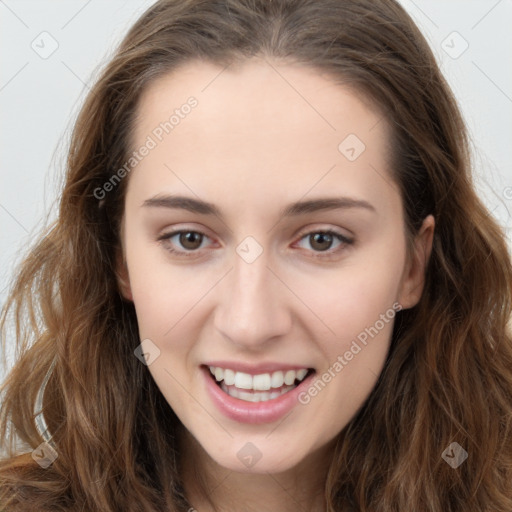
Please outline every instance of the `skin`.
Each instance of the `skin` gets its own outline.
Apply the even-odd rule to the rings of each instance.
[[[414,306],[420,298],[434,230],[434,218],[428,216],[414,241],[412,253],[407,253],[402,200],[387,163],[389,130],[386,120],[364,98],[306,67],[255,58],[227,69],[196,60],[152,83],[142,96],[132,142],[139,148],[154,128],[193,95],[199,104],[130,172],[121,231],[122,253],[118,255],[118,282],[123,296],[135,304],[141,340],[148,338],[160,349],[160,355],[147,367],[163,394],[186,428],[182,437],[184,486],[191,504],[200,512],[214,510],[255,510],[264,511],[326,510],[322,494],[334,442],[373,390],[389,349],[393,321],[388,322],[308,405],[297,404],[289,415],[275,423],[250,425],[228,419],[216,408],[207,394],[198,366],[212,359],[256,363],[273,361],[315,368],[320,376],[349,348],[353,340],[397,302],[405,309]],[[342,196],[368,201],[375,210],[358,207],[311,212],[286,219],[279,212],[292,201]],[[222,213],[222,218],[177,209],[141,206],[144,201],[158,194],[177,194],[214,203]],[[351,162],[337,149],[348,134],[356,134],[367,148]],[[264,250],[256,260],[248,264],[235,250],[247,236],[252,236]],[[207,235],[194,246],[181,244],[179,235],[162,243],[157,237],[177,229],[196,231]],[[245,467],[236,454],[249,441],[261,452],[261,459],[251,468]],[[309,235],[330,229],[355,241],[346,245],[337,239],[319,246]],[[198,471],[210,490],[203,496],[192,471]],[[169,248],[183,252],[196,250],[194,258],[170,253]]]

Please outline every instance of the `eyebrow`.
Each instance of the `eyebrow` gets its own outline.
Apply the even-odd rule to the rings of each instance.
[[[286,217],[297,216],[318,211],[327,210],[361,208],[376,213],[375,207],[368,202],[364,200],[347,197],[327,197],[317,199],[295,202],[288,205],[280,212],[280,217]],[[158,195],[145,200],[142,204],[142,207],[161,207],[173,209],[183,209],[194,213],[206,215],[215,215],[222,219],[223,217],[219,208],[211,203],[196,199],[184,196],[170,195]]]

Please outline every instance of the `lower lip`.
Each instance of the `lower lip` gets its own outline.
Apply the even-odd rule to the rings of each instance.
[[[312,373],[297,386],[293,389],[277,398],[263,402],[250,402],[232,397],[223,391],[213,379],[208,368],[201,367],[205,380],[207,390],[213,402],[224,415],[233,420],[241,423],[256,424],[270,423],[278,420],[291,411],[293,407],[299,404],[298,396],[309,384],[316,372]]]

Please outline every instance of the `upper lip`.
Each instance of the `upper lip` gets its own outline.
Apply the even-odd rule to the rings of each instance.
[[[272,362],[264,362],[256,364],[237,361],[220,361],[216,360],[214,361],[209,361],[204,363],[204,366],[210,367],[210,366],[233,370],[237,372],[242,372],[253,375],[266,373],[270,373],[281,370],[292,370],[305,368],[306,369],[313,369],[307,365]]]

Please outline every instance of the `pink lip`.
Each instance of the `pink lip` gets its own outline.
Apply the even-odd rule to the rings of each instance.
[[[201,371],[204,377],[207,391],[212,401],[222,414],[233,420],[238,422],[252,424],[259,424],[275,422],[292,410],[294,406],[299,404],[298,396],[303,389],[307,388],[315,373],[311,374],[296,387],[278,398],[264,402],[249,402],[232,397],[226,393],[217,385],[208,368],[201,366]],[[219,362],[210,366],[217,366],[224,367]],[[231,368],[228,364],[226,367]]]
[[[309,369],[310,367],[306,366],[285,364],[283,363],[275,363],[271,362],[267,363],[261,363],[256,365],[242,362],[218,361],[210,361],[203,364],[208,367],[210,366],[219,367],[225,369],[230,369],[235,371],[247,373],[252,375],[266,373],[270,373],[281,370],[298,370],[304,368]]]

